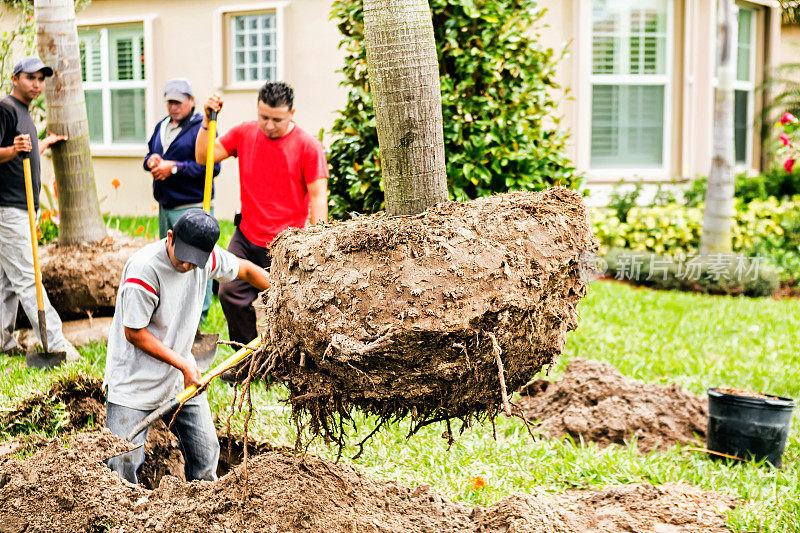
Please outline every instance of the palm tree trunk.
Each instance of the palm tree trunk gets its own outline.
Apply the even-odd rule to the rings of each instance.
[[[394,215],[408,215],[420,213],[432,205],[448,200],[444,148],[439,71],[430,9],[426,0],[364,0],[364,32],[370,85],[374,107],[381,159],[387,213]]]
[[[736,39],[738,34],[737,9],[732,0],[719,0],[718,63],[718,85],[715,92],[713,153],[706,193],[703,226],[699,252],[704,255],[731,251],[732,243],[731,229],[734,215],[734,94],[733,85],[736,72]]]
[[[79,48],[73,0],[34,0],[38,52],[41,59],[54,69],[54,76],[46,81],[46,94],[48,130],[68,137],[68,141],[52,145],[52,158],[59,195],[60,226],[59,231],[59,243],[64,244],[101,241],[107,234],[101,214],[96,188],[90,150],[89,131],[81,74]]]

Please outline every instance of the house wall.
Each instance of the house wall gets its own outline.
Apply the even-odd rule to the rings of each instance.
[[[218,130],[221,135],[239,122],[256,119],[257,88],[235,89],[227,86],[220,70],[226,48],[221,34],[220,9],[272,7],[276,2],[245,1],[233,3],[220,0],[141,0],[131,1],[93,0],[89,7],[77,16],[78,26],[145,20],[145,41],[151,33],[150,44],[145,43],[147,65],[146,118],[148,137],[158,120],[166,115],[162,94],[164,83],[171,77],[185,77],[191,80],[195,92],[198,111],[202,111],[202,103],[213,92],[219,92],[225,100],[224,110],[220,115]],[[316,136],[321,128],[330,129],[336,110],[341,109],[346,101],[346,91],[339,87],[341,75],[335,72],[343,65],[343,53],[338,49],[339,33],[334,23],[329,20],[330,0],[290,0],[283,9],[284,80],[295,88],[296,124]],[[141,168],[147,139],[142,139],[142,144],[117,148],[93,149],[94,170],[102,211],[122,215],[153,215],[157,209],[152,196],[150,175]],[[237,161],[232,158],[223,162],[220,176],[216,178],[215,212],[219,218],[231,219],[239,205],[238,172]],[[51,162],[44,157],[42,172],[45,181],[53,179]],[[111,184],[117,178],[121,184],[116,191]]]
[[[591,0],[544,0],[539,3],[550,11],[544,18],[549,27],[543,32],[541,41],[544,46],[557,48],[569,42],[570,56],[559,65],[559,82],[569,88],[573,100],[562,107],[565,117],[564,123],[572,130],[570,153],[579,170],[585,173],[590,188],[600,191],[624,178],[659,183],[705,175],[710,167],[713,138],[713,107],[716,34],[716,2],[709,0],[673,0],[671,92],[668,107],[668,136],[667,160],[664,171],[619,170],[601,171],[590,169],[591,127],[591,42],[592,26]],[[756,8],[756,85],[761,83],[766,65],[777,63],[782,56],[778,5],[770,0],[738,1],[739,5]],[[760,145],[755,140],[752,144],[751,168],[756,170],[762,165]],[[763,103],[763,95],[755,94],[756,114]],[[800,30],[795,34],[800,42]]]
[[[288,0],[284,2],[250,2],[234,5],[221,0],[139,0],[131,1],[95,0],[77,17],[80,26],[139,20],[145,23],[147,67],[146,118],[148,133],[165,112],[161,92],[164,82],[171,77],[184,76],[192,81],[200,107],[206,96],[217,90],[226,101],[219,125],[221,134],[240,121],[255,119],[256,87],[237,88],[226,85],[222,70],[228,52],[223,40],[221,9],[240,10],[277,7],[283,15],[283,78],[296,88],[296,123],[313,134],[330,128],[337,111],[345,104],[346,90],[339,86],[343,52],[338,49],[339,35],[335,24],[329,20],[330,0]],[[566,46],[568,52],[558,65],[557,80],[564,89],[559,109],[565,117],[562,123],[573,132],[567,149],[579,170],[587,175],[587,183],[600,197],[622,178],[658,183],[706,174],[711,167],[716,19],[714,0],[673,0],[671,91],[668,112],[668,145],[665,171],[594,171],[589,164],[591,141],[591,32],[591,0],[540,0],[540,5],[549,10],[540,23],[540,45],[558,50]],[[146,138],[137,146],[93,149],[96,181],[104,212],[145,215],[155,213],[148,174],[141,169]],[[742,1],[738,4],[758,8],[756,51],[759,77],[768,65],[793,60],[800,49],[800,28],[780,26],[778,5],[771,0]],[[226,160],[217,182],[216,214],[222,218],[231,218],[238,205],[238,171],[235,159]],[[756,168],[763,164],[758,143],[753,142],[752,167]],[[52,170],[46,158],[43,164],[43,179],[52,179]],[[114,178],[122,183],[117,191],[110,184]],[[765,96],[757,95],[756,106]]]

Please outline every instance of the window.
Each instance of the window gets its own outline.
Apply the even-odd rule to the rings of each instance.
[[[106,28],[83,29],[79,31],[81,70],[85,95],[91,143],[106,144],[141,143],[146,136],[145,125],[145,70],[143,25],[112,25]]]
[[[734,128],[735,162],[739,165],[751,165],[751,153],[754,117],[753,111],[754,105],[755,79],[755,58],[754,41],[755,31],[754,26],[756,17],[754,11],[750,9],[739,7],[737,19],[738,23],[738,29],[736,65],[736,77],[734,83]]]
[[[253,82],[264,83],[268,81],[277,81],[278,75],[277,18],[275,12],[234,15],[230,16],[230,29],[232,57],[231,61],[232,73],[231,79],[234,83],[247,82]]]
[[[663,168],[668,137],[666,119],[670,84],[671,0],[593,0],[592,37],[592,76],[591,150],[590,165],[593,169],[612,168]]]

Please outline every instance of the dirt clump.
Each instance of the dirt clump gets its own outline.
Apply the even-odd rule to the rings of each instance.
[[[647,384],[625,378],[616,368],[603,363],[582,359],[576,359],[568,364],[563,379],[557,382],[538,379],[525,386],[518,404],[530,421],[539,421],[535,431],[550,437],[558,438],[568,435],[605,446],[613,443],[625,445],[635,436],[638,450],[644,454],[656,449],[663,450],[677,443],[695,443],[706,440],[708,402],[691,394],[676,384],[665,386]]]
[[[12,436],[29,433],[32,429],[48,431],[53,433],[63,431],[79,431],[103,426],[105,419],[105,398],[101,388],[102,381],[98,379],[80,374],[55,382],[47,393],[38,394],[24,399],[19,404],[0,415],[0,432]]]
[[[127,449],[130,445],[106,432],[75,435],[68,449],[57,438],[28,459],[0,455],[0,531],[156,531],[371,532],[375,533],[470,532],[476,533],[701,532],[722,533],[725,522],[724,512],[734,506],[734,498],[682,484],[669,484],[658,487],[641,484],[571,492],[554,496],[512,495],[487,508],[470,508],[444,498],[423,484],[413,489],[391,481],[377,481],[348,466],[310,457],[268,452],[254,457],[247,465],[248,499],[243,499],[245,468],[241,465],[216,482],[186,482],[164,475],[155,491],[126,483],[100,463],[106,457]]]
[[[602,489],[587,491],[571,491],[553,498],[553,502],[565,508],[577,510],[592,509],[593,519],[588,532],[677,533],[727,533],[725,513],[735,508],[738,502],[736,497],[716,492],[703,490],[683,482],[678,482],[656,486],[645,484],[611,486]]]
[[[448,201],[412,217],[363,216],[352,220],[283,231],[272,244],[271,288],[262,295],[266,321],[260,328],[270,347],[259,353],[252,367],[257,373],[270,374],[287,384],[295,418],[313,433],[337,440],[342,436],[341,420],[347,420],[353,407],[378,415],[382,421],[411,416],[417,425],[458,417],[467,423],[475,418],[492,417],[503,407],[499,367],[502,363],[507,394],[517,390],[543,367],[552,364],[563,349],[566,333],[578,325],[577,305],[588,289],[586,276],[582,274],[582,256],[598,248],[580,195],[559,187],[538,193],[509,193],[462,203]]]
[[[111,231],[106,239],[98,243],[91,243],[62,246],[55,242],[40,248],[40,261],[42,273],[42,281],[51,303],[63,319],[74,318],[85,318],[87,313],[96,316],[112,316],[114,309],[121,273],[126,262],[136,251],[151,241],[140,237],[133,237],[118,231]]]

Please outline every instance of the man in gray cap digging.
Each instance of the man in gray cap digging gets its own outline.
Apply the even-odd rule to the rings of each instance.
[[[53,69],[34,56],[27,56],[14,65],[11,78],[13,86],[11,94],[0,100],[0,247],[3,251],[0,255],[0,348],[3,352],[16,353],[21,350],[12,335],[20,302],[31,324],[38,324],[38,317],[34,267],[21,153],[30,152],[30,161],[34,209],[39,211],[40,173],[40,154],[54,143],[66,140],[65,136],[50,134],[40,141],[32,118],[29,112],[29,104],[44,91],[45,78],[53,75]],[[47,330],[48,347],[56,351],[65,351],[69,362],[77,360],[82,357],[63,335],[61,320],[44,293],[43,299]],[[39,336],[39,329],[34,326],[33,331]]]
[[[200,386],[200,375],[191,350],[201,310],[204,286],[210,278],[226,282],[238,278],[261,290],[268,288],[267,272],[249,261],[240,259],[216,245],[219,235],[219,226],[215,218],[201,209],[188,209],[175,223],[165,239],[149,244],[135,253],[127,262],[123,271],[108,343],[104,385],[107,400],[106,425],[113,433],[123,438],[144,418],[163,403],[191,385]],[[185,462],[186,479],[215,480],[219,446],[207,399],[203,392],[186,402],[178,413],[171,428],[180,440]],[[137,484],[137,471],[144,461],[144,450],[140,449],[109,460],[108,466],[126,480]],[[132,440],[137,444],[146,441],[147,429]],[[168,412],[163,419],[167,424],[172,420],[174,412]]]
[[[153,176],[153,195],[159,205],[159,228],[160,238],[165,238],[168,230],[172,229],[179,217],[189,208],[203,207],[205,175],[205,166],[195,162],[195,141],[202,122],[202,116],[194,112],[195,102],[191,83],[185,78],[175,78],[167,81],[164,88],[164,96],[168,115],[157,124],[148,144],[148,153],[144,160],[143,168]],[[212,289],[210,282],[206,288],[201,317],[201,321],[205,321],[211,302]],[[214,167],[214,177],[219,174],[221,164],[217,163]]]

